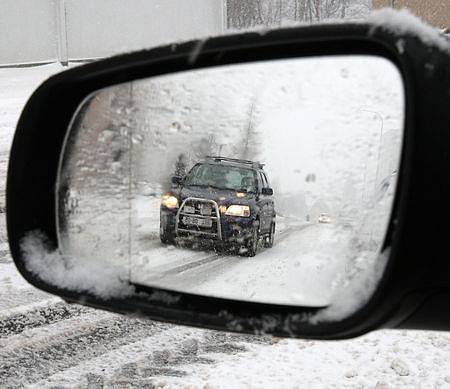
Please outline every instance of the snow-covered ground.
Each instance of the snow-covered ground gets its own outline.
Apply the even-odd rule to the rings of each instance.
[[[4,221],[2,217],[0,236],[0,387],[86,387],[249,388],[272,387],[307,388],[397,388],[401,387],[450,388],[450,334],[434,332],[383,330],[353,340],[329,342],[294,340],[232,334],[170,325],[135,319],[64,303],[58,298],[37,290],[26,283],[17,272],[7,251]],[[28,95],[48,75],[61,69],[57,64],[42,67],[0,70],[0,189],[4,190],[7,159],[15,123]],[[4,196],[1,196],[0,205],[4,206]]]

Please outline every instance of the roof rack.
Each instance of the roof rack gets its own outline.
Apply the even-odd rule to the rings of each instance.
[[[262,169],[263,169],[264,165],[263,163],[242,159],[231,158],[219,156],[206,156],[206,159],[213,160],[216,162],[221,162],[223,161],[228,162],[232,162],[237,163],[250,165],[255,168]]]

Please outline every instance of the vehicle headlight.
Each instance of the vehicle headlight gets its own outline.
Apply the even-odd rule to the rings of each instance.
[[[170,209],[178,208],[179,204],[178,200],[175,196],[168,194],[164,194],[162,197],[162,199],[161,204],[166,207]]]
[[[232,205],[230,206],[229,206],[225,214],[229,216],[249,217],[250,215],[250,210],[249,206],[243,205]]]

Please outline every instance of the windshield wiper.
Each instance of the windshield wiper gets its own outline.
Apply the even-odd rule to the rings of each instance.
[[[185,183],[185,186],[191,186],[202,187],[206,187],[209,185],[201,184],[195,184]]]
[[[208,187],[215,189],[223,190],[227,190],[229,188],[220,187],[213,185],[205,185]]]
[[[204,184],[185,184],[185,186],[193,186],[198,187],[211,188],[221,190],[235,190],[237,189],[233,189],[224,187],[219,187],[214,185]]]
[[[239,192],[248,193],[254,193],[254,191],[250,190],[250,191],[244,188],[235,188],[221,187],[213,185],[205,184],[193,184],[185,183],[185,186],[190,186],[207,188],[211,188],[221,190],[227,190]]]

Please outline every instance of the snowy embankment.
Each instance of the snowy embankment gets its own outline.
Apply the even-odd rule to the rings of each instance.
[[[125,318],[121,316],[67,304],[28,285],[17,272],[4,245],[0,257],[0,387],[72,388],[77,387],[138,387],[151,386],[171,388],[190,387],[227,388],[272,387],[301,388],[398,388],[403,387],[450,388],[450,334],[426,331],[379,331],[353,340],[330,342],[273,339],[266,337],[244,336],[162,324],[147,321]],[[0,119],[1,181],[4,185],[7,157],[16,121],[28,95],[41,80],[60,68],[53,65],[37,68],[0,70]],[[6,239],[4,227],[2,229],[2,242]]]

